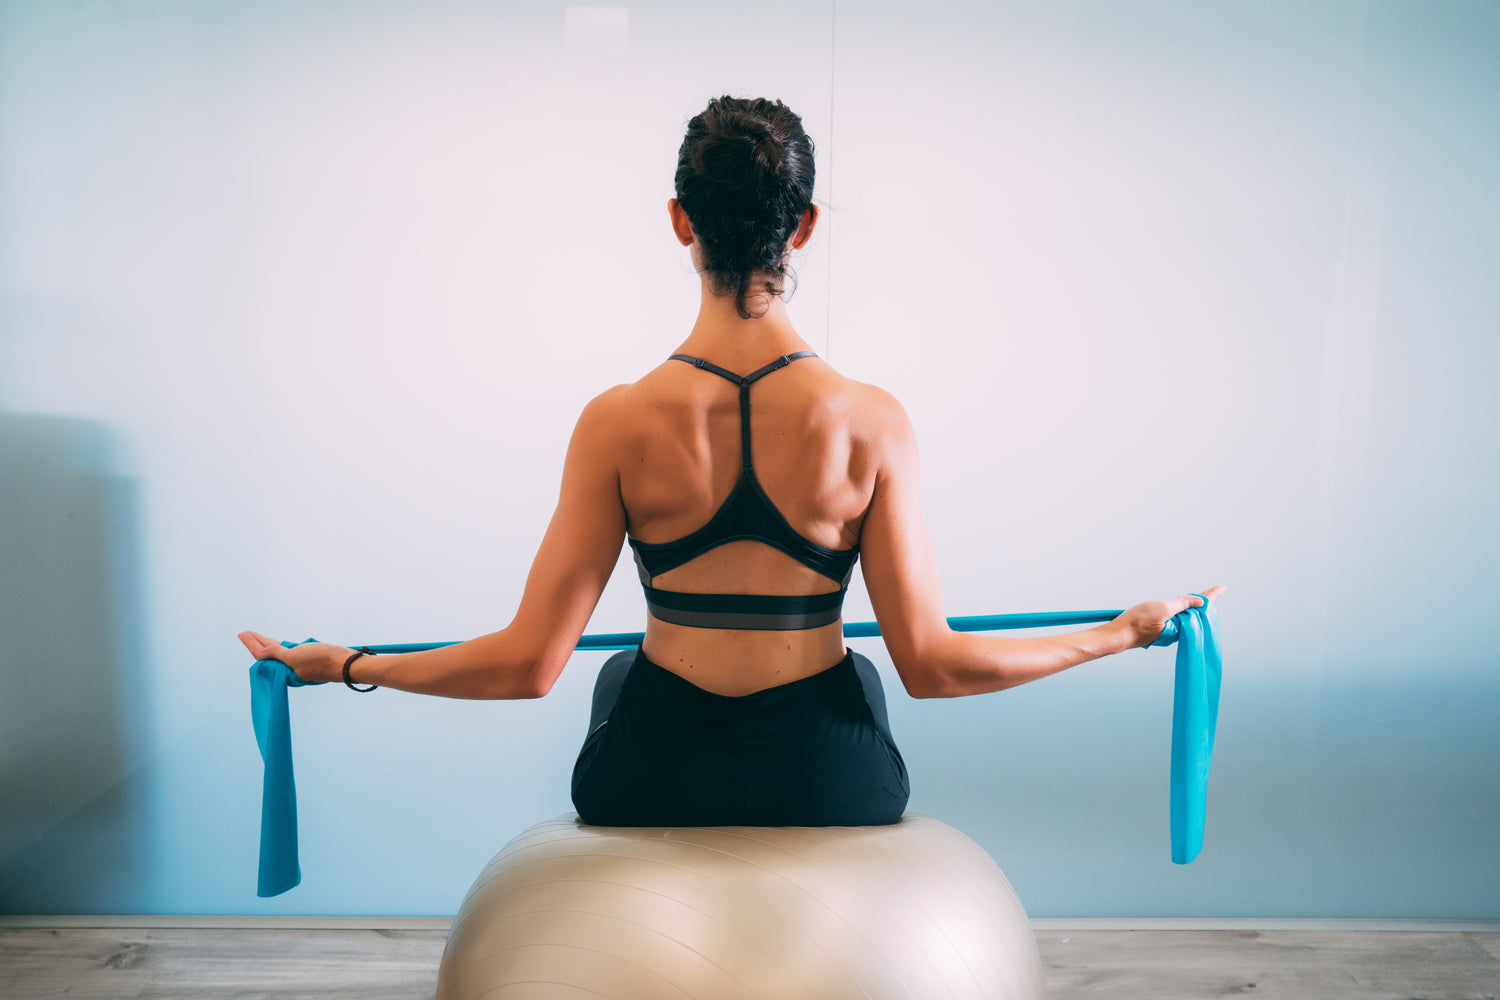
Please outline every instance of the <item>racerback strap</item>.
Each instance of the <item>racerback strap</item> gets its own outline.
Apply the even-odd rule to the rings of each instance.
[[[742,447],[742,468],[751,469],[751,438],[749,414],[749,386],[764,376],[783,367],[798,359],[817,355],[812,351],[802,351],[783,356],[748,375],[743,376],[716,365],[703,358],[682,354],[672,354],[668,359],[682,361],[711,372],[739,385]]]

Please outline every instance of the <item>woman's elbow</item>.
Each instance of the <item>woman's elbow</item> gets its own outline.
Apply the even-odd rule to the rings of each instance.
[[[551,690],[567,661],[557,662],[554,657],[540,656],[530,660],[520,673],[518,689],[508,697],[519,699],[537,699],[545,697]]]
[[[913,677],[902,676],[904,687],[908,696],[914,699],[925,699],[935,697],[934,689],[924,682],[919,681]]]
[[[476,675],[466,684],[463,693],[449,692],[450,696],[480,700],[530,700],[545,697],[549,692],[555,680],[555,673],[549,673],[538,661],[524,661],[504,666],[491,666]]]
[[[965,693],[943,678],[925,674],[903,679],[908,695],[915,699],[930,699],[959,697]]]
[[[952,689],[951,677],[946,668],[948,661],[941,635],[922,638],[914,637],[893,641],[889,636],[887,642],[893,664],[909,696],[916,699],[953,697],[960,693]]]
[[[942,677],[928,665],[921,662],[893,660],[894,665],[908,695],[914,699],[926,699],[952,696],[946,689],[947,685]]]
[[[520,685],[513,685],[493,696],[497,700],[533,700],[545,697],[550,691],[552,685],[529,677]]]

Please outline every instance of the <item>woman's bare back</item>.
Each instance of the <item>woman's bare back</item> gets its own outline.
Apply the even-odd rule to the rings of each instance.
[[[750,386],[753,467],[765,492],[795,531],[827,548],[846,549],[856,546],[874,489],[879,444],[870,435],[871,388],[841,376],[819,358],[811,356],[773,372]],[[669,360],[618,393],[620,488],[631,537],[646,544],[673,541],[703,526],[725,501],[742,473],[738,387],[725,379],[682,362]],[[725,695],[741,695],[796,680],[832,666],[845,655],[841,623],[797,631],[699,629],[649,618],[643,647],[646,657],[704,689]],[[768,544],[745,540],[726,543],[652,579],[655,588],[696,593],[802,595],[836,592],[838,584]],[[772,359],[747,359],[733,367],[715,356],[707,359],[744,375]]]

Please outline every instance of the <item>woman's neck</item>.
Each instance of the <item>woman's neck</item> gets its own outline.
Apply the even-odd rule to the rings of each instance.
[[[692,330],[677,352],[706,357],[731,370],[738,370],[735,366],[763,364],[779,355],[810,349],[792,325],[781,296],[768,297],[763,294],[747,297],[746,308],[755,318],[745,319],[737,312],[734,296],[715,296],[705,288],[699,314]]]

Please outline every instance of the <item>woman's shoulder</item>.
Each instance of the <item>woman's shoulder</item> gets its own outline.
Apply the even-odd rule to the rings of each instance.
[[[677,419],[682,415],[674,410],[684,405],[681,392],[676,392],[660,377],[661,365],[634,381],[612,385],[598,393],[586,403],[579,419],[580,428],[586,426],[590,432],[622,441],[639,437],[642,432],[650,433],[649,424]]]
[[[680,389],[675,391],[666,365],[658,365],[633,382],[622,383],[611,386],[598,393],[586,406],[586,410],[592,410],[604,417],[619,420],[627,418],[631,415],[658,408],[681,395]]]
[[[871,411],[872,415],[888,418],[894,415],[904,415],[904,409],[895,395],[878,385],[845,378],[850,388],[851,394],[855,395],[859,404]]]
[[[892,433],[902,434],[909,433],[910,425],[905,409],[895,395],[883,387],[870,383],[863,382],[835,373],[843,384],[845,402],[859,418],[858,425],[876,437],[883,438]]]
[[[892,447],[905,448],[912,439],[913,431],[905,409],[895,395],[883,387],[847,376],[820,359],[817,366],[809,366],[805,372],[809,377],[807,418],[810,425],[821,426],[830,433],[847,435],[851,451],[880,466]]]
[[[818,357],[817,364],[805,366],[797,375],[803,391],[799,394],[809,410],[802,416],[810,422],[820,423],[819,416],[845,426],[854,436],[873,442],[892,434],[902,438],[912,433],[906,411],[895,395],[882,387],[848,377]],[[633,382],[614,385],[597,394],[587,405],[584,412],[599,426],[622,430],[653,419],[674,420],[701,405],[703,395],[719,387],[712,381],[694,377],[691,367],[664,361]]]

